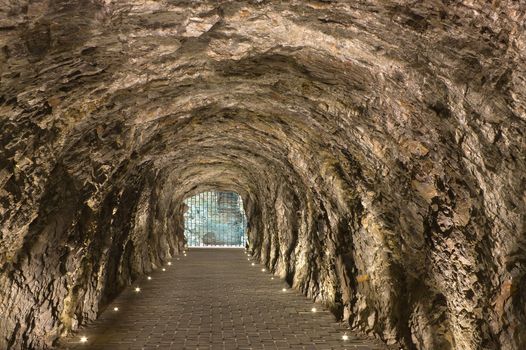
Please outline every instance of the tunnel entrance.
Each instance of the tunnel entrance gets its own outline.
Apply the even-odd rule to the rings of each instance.
[[[184,233],[189,247],[245,247],[246,243],[246,218],[241,197],[235,192],[210,191],[197,194],[184,200],[187,209],[184,215],[185,228]]]

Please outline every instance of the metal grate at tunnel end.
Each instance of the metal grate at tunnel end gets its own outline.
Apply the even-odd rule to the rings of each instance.
[[[244,211],[242,198],[236,192],[212,191],[197,194],[184,200],[186,206],[184,216],[185,229],[184,231],[186,240],[189,247],[245,247],[247,242],[246,233],[247,229],[245,212]]]

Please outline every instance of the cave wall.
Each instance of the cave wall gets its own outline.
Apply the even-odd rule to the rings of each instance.
[[[526,179],[526,78],[526,5],[520,1],[367,1],[240,1],[22,0],[0,2],[0,309],[0,348],[48,348],[54,340],[96,317],[112,297],[136,277],[154,269],[183,248],[182,199],[208,189],[234,190],[243,197],[249,222],[249,249],[268,267],[311,298],[322,302],[353,328],[412,349],[520,349],[526,347],[526,237],[525,233]]]

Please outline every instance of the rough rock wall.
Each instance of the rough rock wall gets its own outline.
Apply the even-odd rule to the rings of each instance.
[[[359,1],[265,1],[30,0],[0,2],[0,316],[0,347],[46,348],[56,337],[95,317],[106,302],[137,275],[150,270],[181,248],[181,202],[187,195],[211,188],[236,190],[246,199],[251,249],[263,262],[309,296],[323,302],[353,327],[414,349],[520,349],[526,346],[525,132],[526,128],[526,5],[520,1]]]

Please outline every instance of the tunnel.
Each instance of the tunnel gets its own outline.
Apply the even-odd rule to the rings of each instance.
[[[360,0],[245,0],[0,0],[0,349],[55,349],[66,339],[78,337],[136,287],[147,297],[146,276],[159,280],[161,269],[171,269],[173,294],[179,292],[178,275],[212,253],[223,254],[211,263],[211,268],[220,269],[230,250],[250,273],[247,259],[265,271],[265,283],[281,283],[285,292],[278,300],[304,300],[330,315],[326,322],[339,322],[351,334],[362,335],[393,349],[519,350],[526,348],[526,5],[523,0]],[[244,222],[242,248],[201,249],[189,247],[185,224],[189,199],[201,193],[234,192],[243,203]],[[256,274],[248,291],[265,301]],[[345,348],[340,338],[334,348]]]

